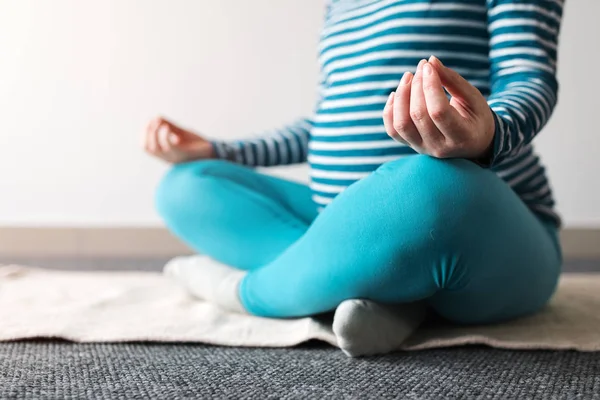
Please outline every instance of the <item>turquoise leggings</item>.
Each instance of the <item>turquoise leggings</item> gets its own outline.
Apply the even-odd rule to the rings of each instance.
[[[350,186],[319,214],[307,186],[261,174],[249,168],[224,161],[201,161],[174,166],[161,182],[157,194],[157,208],[170,230],[195,250],[231,266],[249,271],[238,288],[240,300],[250,314],[267,317],[299,317],[330,311],[346,299],[361,298],[387,303],[404,303],[424,300],[441,316],[458,323],[483,323],[496,322],[533,313],[545,305],[555,290],[561,267],[561,257],[556,224],[533,213],[505,183],[492,172],[465,160],[442,160],[416,155],[386,163],[366,178]]]

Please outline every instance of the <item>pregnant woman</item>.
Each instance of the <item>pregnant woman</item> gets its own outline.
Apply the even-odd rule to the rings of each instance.
[[[252,139],[232,142],[211,141],[159,117],[147,129],[146,151],[175,165],[162,180],[157,195],[157,208],[171,231],[195,250],[231,267],[175,259],[169,267],[194,293],[225,308],[264,317],[300,317],[330,311],[348,300],[350,313],[373,304],[424,304],[449,321],[469,324],[492,323],[533,313],[543,307],[554,292],[561,267],[561,253],[557,237],[559,222],[547,176],[531,144],[550,117],[557,101],[557,42],[563,5],[561,0],[341,0],[329,2],[319,49],[322,75],[319,100],[313,116]],[[311,187],[258,173],[251,167],[301,163],[309,161]]]

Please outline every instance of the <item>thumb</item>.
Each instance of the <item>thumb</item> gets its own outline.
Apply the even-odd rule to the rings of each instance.
[[[473,86],[458,73],[450,68],[444,66],[442,62],[433,55],[428,62],[433,65],[439,75],[443,85],[451,96],[458,99],[465,105],[472,108],[479,104],[482,96],[478,89]]]
[[[179,141],[179,143],[188,142],[205,141],[205,139],[200,135],[194,132],[180,127],[176,127],[173,131],[177,136]]]

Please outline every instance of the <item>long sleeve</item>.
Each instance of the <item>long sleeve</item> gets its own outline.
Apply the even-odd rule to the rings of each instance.
[[[306,119],[302,119],[294,123],[256,138],[240,140],[231,142],[214,141],[213,144],[217,158],[225,159],[250,166],[270,166],[292,164],[305,162],[307,158],[308,144],[309,137],[312,124],[310,120]]]
[[[492,159],[492,166],[517,154],[529,144],[550,118],[557,101],[558,83],[556,79],[557,45],[561,21],[563,5],[563,0],[488,0],[488,19],[490,38],[491,82],[491,92],[488,102],[493,112],[496,125]]]

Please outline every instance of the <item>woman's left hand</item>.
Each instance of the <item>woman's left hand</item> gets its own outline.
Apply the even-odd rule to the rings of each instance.
[[[388,135],[394,139],[410,146],[419,153],[430,155],[437,158],[464,158],[476,160],[490,160],[495,128],[493,115],[484,96],[458,73],[446,67],[436,57],[431,57],[429,61],[421,60],[414,76],[409,72],[405,73],[396,91],[390,94],[383,113],[384,124]],[[453,97],[448,101],[444,88]]]

